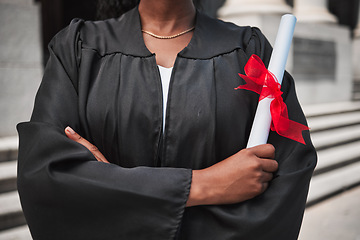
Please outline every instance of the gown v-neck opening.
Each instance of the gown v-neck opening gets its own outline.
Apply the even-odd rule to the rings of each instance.
[[[163,133],[165,130],[165,124],[166,114],[168,95],[170,82],[172,73],[173,67],[167,68],[160,65],[158,65],[162,86],[163,100]]]

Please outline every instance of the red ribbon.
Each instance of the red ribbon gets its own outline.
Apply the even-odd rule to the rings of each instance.
[[[240,74],[238,75],[246,81],[246,84],[240,86],[234,89],[243,89],[252,91],[260,94],[259,101],[267,97],[274,98],[270,106],[270,110],[272,118],[271,129],[273,131],[275,131],[280,135],[306,145],[302,135],[302,130],[309,130],[309,128],[304,125],[291,120],[288,117],[288,112],[287,107],[283,100],[281,96],[284,93],[280,90],[281,86],[278,82],[276,78],[271,72],[267,70],[264,64],[261,60],[257,55],[252,55],[244,68],[246,75]]]

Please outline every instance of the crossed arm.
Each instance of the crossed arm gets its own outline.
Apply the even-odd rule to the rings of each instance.
[[[186,206],[227,204],[242,202],[255,197],[265,191],[273,177],[273,173],[278,170],[278,163],[274,159],[275,153],[275,149],[271,144],[266,144],[242,150],[220,162],[202,170],[193,170],[191,187],[189,197]],[[82,137],[69,127],[64,130],[67,137],[85,146],[95,157],[99,162],[110,163],[98,149],[98,148]]]

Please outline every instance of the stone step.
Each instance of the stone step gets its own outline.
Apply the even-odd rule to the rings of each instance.
[[[359,111],[360,109],[360,102],[355,102],[348,101],[344,102],[340,102],[328,103],[312,105],[306,105],[302,106],[304,112],[307,118],[315,117],[319,116],[330,115],[349,112]]]
[[[353,92],[360,92],[360,82],[354,82],[353,88]]]
[[[16,183],[17,169],[17,161],[9,161],[7,162],[0,162],[0,194],[6,192],[13,191],[17,189]]]
[[[321,131],[312,133],[311,136],[314,145],[318,151],[327,148],[334,147],[339,145],[348,143],[360,140],[360,123],[359,125],[355,125],[332,129],[325,131]]]
[[[353,97],[352,97],[354,101],[359,101],[360,99],[360,92],[355,92],[354,94],[353,92]]]
[[[2,231],[0,233],[0,240],[32,240],[32,238],[28,227],[25,225],[23,226],[17,227],[8,230]]]
[[[309,196],[308,194],[307,206],[313,205],[321,201],[337,194],[352,187],[360,184],[360,162],[356,162],[341,168],[336,169],[336,171],[332,171],[317,175],[313,177],[310,183]]]
[[[354,85],[353,92],[354,93],[359,93],[360,91],[360,85]]]
[[[333,170],[335,171],[338,168],[351,164],[355,162],[360,161],[360,140],[346,144],[318,151],[318,162],[315,170],[314,175],[316,175]]]
[[[17,191],[12,191],[14,192],[4,193],[0,194],[0,231],[8,229],[26,224],[26,221],[22,211],[19,197]]]
[[[308,119],[308,123],[311,132],[316,132],[321,131],[348,126],[359,124],[360,124],[360,111],[356,111],[358,112],[349,112],[340,114],[332,115],[326,115],[315,117],[313,117]]]
[[[16,136],[12,136],[14,137],[4,137],[0,138],[0,162],[13,160],[17,159],[18,149],[18,137]]]

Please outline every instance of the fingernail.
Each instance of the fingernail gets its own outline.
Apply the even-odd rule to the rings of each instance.
[[[68,132],[72,135],[76,134],[76,133],[72,128],[68,126],[68,128],[67,126],[65,130]]]

